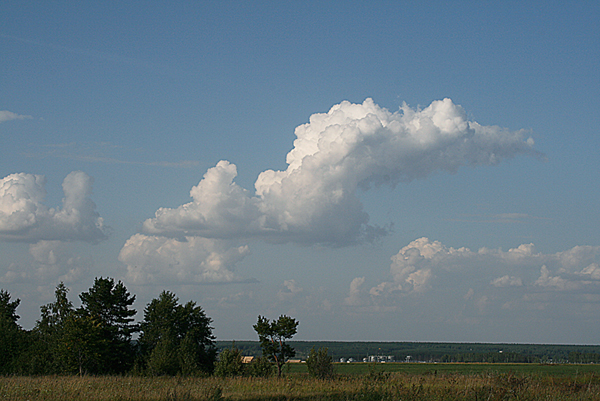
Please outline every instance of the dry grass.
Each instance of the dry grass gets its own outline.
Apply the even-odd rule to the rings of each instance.
[[[394,373],[390,374],[355,376],[342,376],[330,381],[316,380],[303,375],[292,375],[283,379],[271,378],[232,378],[228,379],[210,378],[136,377],[72,377],[58,376],[36,377],[0,377],[0,400],[152,400],[300,400],[600,400],[600,377],[595,375],[584,375],[568,378],[562,377],[502,374],[482,374],[472,375],[454,374],[432,375],[410,375]]]

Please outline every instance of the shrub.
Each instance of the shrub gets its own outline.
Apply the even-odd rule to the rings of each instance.
[[[307,359],[307,365],[309,374],[314,377],[321,379],[328,379],[332,378],[334,374],[333,369],[332,357],[328,353],[328,348],[322,347],[317,350],[313,347],[311,350]]]
[[[240,350],[233,346],[229,349],[224,349],[219,355],[219,359],[216,363],[214,373],[216,376],[223,377],[228,377],[242,375],[244,368],[242,361],[242,354]]]
[[[265,357],[258,357],[253,359],[253,360],[247,367],[247,373],[249,376],[260,377],[270,377],[273,373],[274,367],[272,363]]]

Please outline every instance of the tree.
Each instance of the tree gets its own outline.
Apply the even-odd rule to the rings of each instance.
[[[68,300],[67,294],[69,290],[62,282],[57,285],[55,292],[55,302],[41,306],[41,319],[37,322],[35,327],[31,333],[32,343],[29,350],[27,371],[31,374],[58,374],[70,371],[69,362],[69,353],[64,346],[65,325],[68,320],[72,318],[75,311],[72,302]]]
[[[179,300],[173,292],[163,291],[157,299],[153,299],[146,307],[144,311],[144,319],[140,326],[141,331],[139,341],[142,357],[142,362],[150,373],[156,375],[170,375],[179,374],[188,375],[202,372],[211,373],[214,367],[214,362],[216,358],[216,351],[211,325],[212,319],[207,316],[201,307],[191,300],[184,305],[179,305]]]
[[[65,321],[61,335],[58,349],[61,356],[62,367],[67,371],[77,373],[81,376],[87,373],[94,373],[113,372],[109,370],[110,366],[104,366],[104,358],[111,357],[110,339],[106,337],[106,331],[102,324],[102,322],[89,315],[72,314]]]
[[[133,333],[138,331],[137,325],[133,324],[133,317],[137,312],[129,307],[135,302],[135,295],[131,295],[121,281],[116,284],[113,278],[95,278],[94,284],[88,291],[80,294],[82,305],[76,312],[76,318],[85,320],[81,322],[86,327],[91,324],[101,332],[102,341],[94,343],[98,348],[94,351],[98,356],[96,366],[89,366],[94,373],[123,373],[129,370],[133,364],[135,349],[131,341]]]
[[[21,317],[16,314],[16,310],[20,303],[20,299],[17,299],[11,302],[10,300],[11,296],[9,292],[4,290],[0,290],[0,319],[6,320],[6,322],[11,323],[16,325],[17,320]]]
[[[257,323],[253,327],[258,335],[263,354],[266,357],[277,366],[278,377],[281,377],[281,371],[283,366],[289,358],[295,356],[295,351],[286,341],[294,336],[297,332],[297,327],[299,322],[292,318],[282,314],[278,319],[271,322],[266,318],[259,315]]]
[[[333,377],[333,360],[332,356],[328,354],[328,348],[322,347],[317,350],[313,347],[310,352],[306,362],[307,364],[309,374],[314,377],[321,379],[329,379]]]
[[[17,323],[19,317],[15,312],[20,303],[20,299],[11,301],[10,293],[0,289],[0,374],[9,374],[14,373],[14,364],[20,355],[25,346],[25,333]]]

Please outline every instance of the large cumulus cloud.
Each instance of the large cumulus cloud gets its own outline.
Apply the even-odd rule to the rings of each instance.
[[[143,233],[178,238],[189,236],[226,239],[259,237],[271,242],[290,242],[342,246],[370,239],[386,232],[382,228],[369,224],[369,217],[358,197],[358,191],[382,184],[395,185],[399,182],[423,178],[438,171],[456,172],[461,166],[492,165],[520,154],[533,154],[533,140],[522,131],[513,132],[496,126],[483,126],[467,119],[465,111],[449,99],[434,102],[425,109],[415,110],[405,105],[397,112],[391,112],[367,99],[361,104],[353,104],[346,101],[334,106],[326,113],[312,114],[309,122],[296,128],[294,146],[287,156],[287,169],[282,171],[266,170],[258,176],[253,193],[238,186],[234,181],[237,174],[236,166],[223,160],[206,172],[201,182],[190,191],[192,201],[177,208],[162,208],[143,224]]]
[[[396,112],[391,112],[367,99],[360,105],[345,101],[334,106],[328,112],[311,115],[309,122],[296,128],[294,146],[287,156],[287,169],[280,171],[268,170],[259,174],[252,191],[236,185],[237,167],[224,159],[206,172],[200,182],[190,190],[191,201],[176,208],[161,208],[143,223],[142,232],[130,238],[121,252],[120,260],[124,262],[132,279],[137,282],[156,282],[159,277],[180,282],[230,282],[240,280],[234,273],[235,264],[247,254],[237,242],[258,238],[273,243],[287,242],[344,246],[370,240],[385,234],[387,230],[369,223],[369,216],[359,199],[360,191],[384,184],[393,186],[400,182],[422,178],[439,171],[454,173],[462,166],[492,165],[521,154],[534,154],[533,141],[522,131],[513,132],[496,126],[483,126],[467,119],[465,111],[449,99],[433,102],[428,108],[415,110],[405,105]],[[406,273],[414,288],[425,289],[430,276],[427,270]],[[221,262],[209,266],[207,259],[221,254]],[[351,295],[349,303],[356,303]]]
[[[24,173],[12,174],[0,179],[0,240],[28,242],[34,243],[42,240],[53,241],[83,241],[93,243],[106,239],[107,235],[107,229],[104,225],[102,217],[97,213],[95,204],[90,198],[93,180],[89,175],[79,171],[74,171],[65,178],[62,185],[64,193],[62,208],[50,208],[43,204],[46,193],[45,188],[46,181],[44,176]]]

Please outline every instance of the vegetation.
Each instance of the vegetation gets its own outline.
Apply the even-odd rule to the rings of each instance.
[[[563,376],[488,372],[482,373],[458,373],[454,372],[421,374],[409,374],[398,372],[381,375],[376,372],[356,376],[338,375],[332,380],[311,379],[306,373],[292,373],[281,379],[275,377],[267,378],[232,377],[227,378],[207,377],[193,377],[95,376],[45,376],[23,377],[12,376],[0,377],[0,399],[21,400],[127,400],[132,401],[153,400],[297,400],[301,401],[316,400],[517,400],[598,400],[600,396],[600,377],[598,373],[574,374]],[[365,366],[370,364],[355,364]]]
[[[242,352],[233,345],[230,349],[226,349],[222,351],[219,355],[219,359],[215,365],[215,375],[219,377],[229,377],[240,376],[244,374],[244,366],[242,358]]]
[[[332,379],[334,374],[332,357],[329,354],[327,348],[322,347],[317,350],[313,347],[310,352],[308,357],[306,363],[308,370],[309,375],[321,379]]]
[[[0,374],[39,375],[71,374],[86,375],[110,375],[132,373],[154,375],[187,375],[210,374],[214,367],[216,352],[210,319],[201,308],[191,301],[181,306],[176,295],[166,291],[147,305],[143,322],[139,326],[132,321],[136,311],[130,307],[136,299],[127,290],[122,282],[100,277],[95,279],[93,286],[87,291],[80,294],[81,307],[76,309],[68,298],[68,288],[61,282],[56,288],[54,302],[41,307],[41,317],[32,331],[23,330],[17,323],[19,316],[15,314],[20,300],[11,301],[9,292],[0,289]],[[138,341],[134,341],[133,335],[140,332]]]
[[[600,345],[513,344],[483,343],[439,343],[417,342],[363,342],[321,341],[289,341],[289,345],[295,349],[297,358],[306,359],[312,348],[327,348],[335,363],[342,358],[348,359],[352,358],[356,361],[361,362],[368,356],[393,356],[396,362],[404,362],[410,354],[410,362],[447,362],[524,363],[600,363]],[[256,341],[236,341],[236,347],[241,350],[244,355],[258,355],[261,351],[260,343]],[[217,349],[227,348],[232,342],[216,341]]]
[[[266,317],[258,316],[258,322],[253,326],[258,335],[263,357],[267,358],[277,366],[278,377],[281,377],[282,368],[288,359],[295,356],[295,350],[286,341],[293,337],[297,332],[298,321],[286,315],[282,315],[276,320],[270,321]]]
[[[158,298],[151,301],[144,310],[144,319],[140,326],[141,331],[138,343],[139,343],[141,370],[154,375],[191,375],[204,373],[208,374],[212,372],[216,356],[216,351],[212,329],[210,325],[212,321],[195,302],[190,301],[184,305],[180,305],[175,294],[164,290]]]
[[[69,290],[62,282],[55,288],[55,301],[42,306],[40,318],[32,330],[24,330],[18,323],[17,309],[21,301],[0,289],[0,398],[17,399],[212,399],[369,399],[411,399],[413,393],[430,400],[459,398],[450,384],[461,381],[466,399],[503,399],[516,398],[533,399],[534,389],[544,392],[547,387],[554,388],[543,394],[564,394],[567,400],[575,390],[581,399],[592,399],[600,393],[600,346],[503,344],[302,342],[292,340],[299,323],[294,318],[283,315],[272,321],[259,315],[255,328],[260,341],[240,341],[228,348],[216,342],[212,332],[212,320],[193,300],[181,305],[174,292],[164,291],[146,305],[140,324],[133,323],[136,312],[132,307],[135,297],[129,293],[122,282],[100,277],[95,279],[89,290],[80,294],[81,307],[75,309],[69,298]],[[334,363],[340,356],[360,361],[367,356],[387,363]],[[130,392],[122,390],[123,380],[141,388]],[[405,392],[415,383],[426,383],[415,393]],[[300,355],[307,363],[289,363],[289,358]],[[81,387],[82,383],[98,391],[98,397]],[[243,363],[243,355],[253,355],[252,363]],[[388,363],[392,360],[409,361],[413,363]],[[243,395],[240,388],[247,388],[249,396]],[[110,394],[110,384],[118,390]]]

